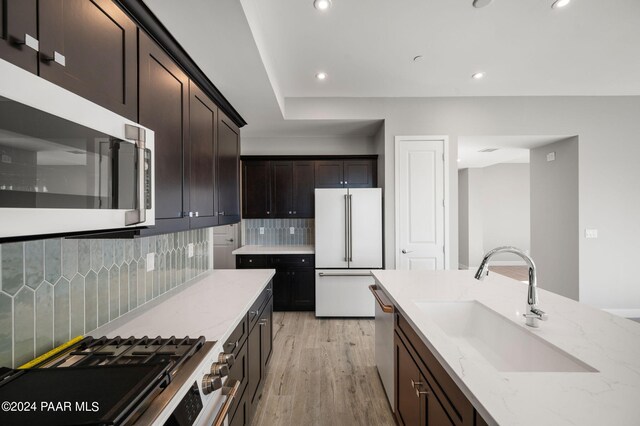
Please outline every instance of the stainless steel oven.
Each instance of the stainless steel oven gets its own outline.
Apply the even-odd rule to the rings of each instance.
[[[26,236],[154,226],[154,135],[152,131],[0,59],[0,184],[0,239]]]

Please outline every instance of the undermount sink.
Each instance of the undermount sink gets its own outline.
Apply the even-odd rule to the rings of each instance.
[[[500,372],[598,372],[595,369],[537,336],[532,332],[476,301],[462,301],[460,302],[415,302],[419,309],[427,315],[451,338],[459,344],[472,347]]]

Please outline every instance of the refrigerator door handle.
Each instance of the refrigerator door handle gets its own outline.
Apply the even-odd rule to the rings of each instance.
[[[353,205],[352,196],[351,194],[349,195],[350,201],[350,262],[353,262],[353,239],[352,237],[353,233],[352,226],[353,218],[352,207]]]
[[[344,249],[344,261],[348,263],[349,257],[348,250],[349,244],[349,220],[348,222],[349,214],[349,210],[348,195],[346,194],[344,195],[345,207],[345,213],[344,217],[345,223]]]

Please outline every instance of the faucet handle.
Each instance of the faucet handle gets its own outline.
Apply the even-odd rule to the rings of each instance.
[[[548,316],[545,312],[538,308],[534,308],[536,307],[530,309],[528,313],[522,315],[526,320],[526,324],[534,328],[538,327],[537,322],[538,320],[543,321],[548,321]]]

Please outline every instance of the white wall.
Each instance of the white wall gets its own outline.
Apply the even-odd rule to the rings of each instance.
[[[287,119],[385,119],[385,210],[386,266],[391,269],[395,266],[394,205],[394,137],[404,135],[450,135],[450,164],[455,165],[457,157],[458,135],[578,135],[580,139],[580,154],[579,158],[580,300],[602,308],[640,309],[640,281],[636,266],[640,253],[638,242],[640,238],[640,168],[637,160],[640,156],[640,97],[540,97],[379,98],[286,98],[286,115]],[[457,267],[457,168],[450,167],[450,219],[451,257],[453,267]],[[584,227],[599,228],[600,238],[596,240],[584,240]]]
[[[579,156],[578,137],[568,139],[531,150],[530,158],[531,176],[531,253],[537,267],[538,285],[543,288],[568,297],[578,300],[580,292],[579,287],[579,242],[580,238],[579,221],[579,204],[578,193],[579,177],[578,160]],[[547,162],[546,155],[555,151],[556,161]],[[609,268],[602,263],[601,267]]]
[[[364,136],[356,137],[283,137],[279,138],[273,137],[243,137],[241,145],[241,155],[369,155],[376,154],[377,150],[373,138]]]
[[[484,196],[484,169],[480,168],[469,168],[458,172],[460,194],[458,194],[459,210],[459,227],[458,231],[459,239],[459,266],[465,269],[479,266],[485,252],[484,243],[484,238],[485,229],[484,224],[485,216],[483,196]]]
[[[529,164],[499,164],[483,168],[482,183],[482,195],[481,199],[483,215],[483,249],[485,253],[494,248],[506,245],[514,246],[526,251],[530,251],[530,191]],[[498,263],[507,264],[511,262],[518,264],[524,264],[517,256],[506,254],[499,254],[493,259]]]
[[[459,226],[458,231],[458,242],[459,252],[458,261],[460,269],[468,269],[470,264],[469,257],[469,169],[463,169],[458,171],[458,222]]]

